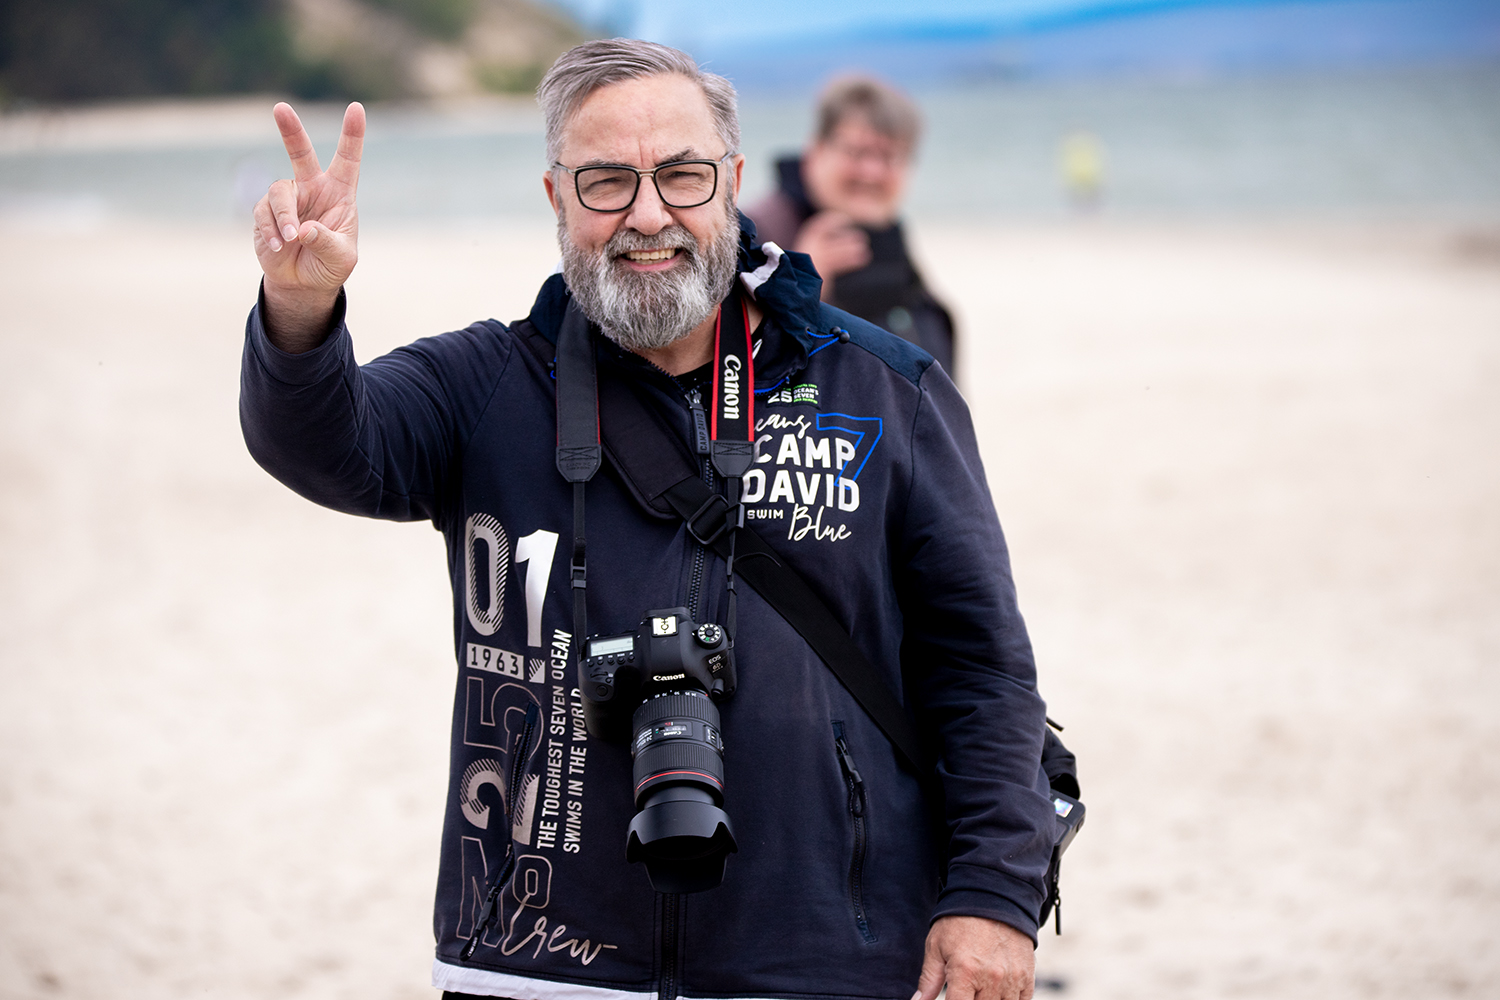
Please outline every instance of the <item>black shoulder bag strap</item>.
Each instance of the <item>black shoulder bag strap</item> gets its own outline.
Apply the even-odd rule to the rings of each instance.
[[[564,468],[564,453],[585,465],[583,448],[593,445],[591,475],[598,466],[599,443],[636,497],[656,513],[681,517],[694,538],[724,558],[731,582],[736,571],[804,638],[895,747],[915,775],[928,774],[916,733],[902,706],[825,602],[757,533],[744,525],[744,511],[736,496],[728,499],[708,488],[672,432],[627,383],[614,378],[598,384],[592,365],[594,356],[581,311],[571,302],[558,342],[557,367],[559,430],[558,465],[566,479],[575,482],[575,504],[581,504],[582,482]],[[736,413],[722,370],[714,371],[714,465],[734,485],[753,462],[753,383],[745,354]],[[582,551],[582,514],[575,508],[574,587],[580,587]],[[588,379],[578,377],[579,365],[563,363],[565,358],[587,355]],[[723,366],[731,353],[718,346],[715,368]],[[579,642],[584,636],[581,611],[575,610]],[[727,307],[742,308],[737,294]]]

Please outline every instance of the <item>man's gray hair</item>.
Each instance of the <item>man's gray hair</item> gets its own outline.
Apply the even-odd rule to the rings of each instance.
[[[549,165],[558,162],[564,129],[570,118],[596,89],[620,82],[654,75],[675,74],[683,76],[698,84],[708,102],[717,130],[729,153],[738,153],[740,138],[736,91],[730,81],[719,75],[703,71],[692,57],[681,51],[656,43],[634,39],[617,38],[585,42],[569,50],[557,59],[537,87],[537,99],[544,116],[546,152]]]

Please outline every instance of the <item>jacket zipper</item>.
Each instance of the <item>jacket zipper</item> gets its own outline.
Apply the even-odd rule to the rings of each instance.
[[[867,804],[865,787],[860,774],[855,765],[846,740],[842,722],[835,721],[833,725],[836,749],[848,792],[848,809],[852,819],[854,838],[849,875],[849,891],[857,926],[866,943],[875,943],[876,937],[870,929],[863,892],[863,871],[867,846],[867,837],[865,817]]]
[[[499,896],[513,873],[516,861],[512,831],[526,762],[531,742],[540,723],[540,709],[534,701],[527,706],[521,732],[517,736],[512,747],[512,760],[505,805],[508,813],[505,817],[506,847],[503,864],[489,890],[473,932],[461,952],[461,958],[468,961],[496,915]]]
[[[525,771],[525,766],[532,739],[540,723],[540,711],[536,701],[530,701],[527,706],[521,732],[517,737],[513,750],[512,766],[507,797],[508,810],[512,815],[507,817],[513,824],[515,817],[516,805]]]
[[[662,933],[660,951],[660,983],[657,1000],[676,1000],[680,986],[678,968],[681,960],[680,943],[682,896],[678,894],[662,894]],[[703,481],[711,489],[715,486],[711,460],[711,437],[706,412],[698,389],[685,389],[678,379],[668,374],[669,379],[682,391],[692,419],[694,453],[700,457]],[[694,553],[686,607],[701,621],[707,614],[698,608],[706,559],[706,547],[692,539]]]
[[[679,988],[678,966],[681,956],[679,946],[680,927],[683,898],[680,894],[662,894],[662,907],[661,973],[658,1000],[677,1000]]]

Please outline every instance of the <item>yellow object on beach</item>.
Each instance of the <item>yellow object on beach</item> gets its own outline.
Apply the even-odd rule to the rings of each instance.
[[[1060,166],[1065,187],[1072,202],[1081,207],[1091,207],[1098,202],[1102,190],[1104,169],[1104,154],[1102,145],[1095,135],[1086,131],[1076,131],[1065,137],[1060,149]]]

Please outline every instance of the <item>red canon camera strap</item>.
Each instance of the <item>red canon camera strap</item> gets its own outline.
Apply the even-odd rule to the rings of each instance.
[[[711,455],[713,466],[720,475],[732,480],[738,479],[752,467],[754,459],[754,359],[747,303],[737,283],[731,294],[721,307],[715,328],[715,353],[712,384],[712,407],[710,415]]]

